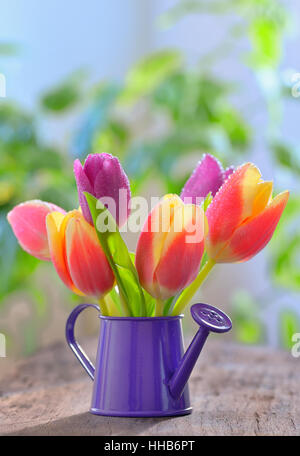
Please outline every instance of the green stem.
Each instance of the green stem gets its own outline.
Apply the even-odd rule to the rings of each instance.
[[[204,281],[211,270],[215,264],[215,261],[209,258],[207,262],[206,262],[196,278],[181,294],[178,299],[173,310],[172,315],[177,315],[181,314],[186,305],[188,304],[200,286]]]
[[[109,316],[117,317],[121,317],[122,315],[119,310],[116,304],[112,298],[109,294],[107,294],[104,299],[105,299],[106,305],[107,305],[108,313]]]
[[[105,297],[102,297],[98,299],[98,301],[100,309],[102,315],[108,316],[109,314],[105,299]]]
[[[121,316],[127,317],[132,316],[132,315],[127,304],[127,302],[120,289],[119,287],[120,305],[121,303],[122,313],[123,315]]]
[[[156,318],[157,317],[163,316],[164,306],[164,301],[160,299],[156,299],[155,314]]]

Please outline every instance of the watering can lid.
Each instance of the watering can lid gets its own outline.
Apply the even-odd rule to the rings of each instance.
[[[229,317],[225,313],[218,309],[208,304],[200,303],[196,303],[191,308],[191,313],[193,318],[200,326],[205,327],[211,332],[224,333],[228,331],[232,328],[232,323]]]

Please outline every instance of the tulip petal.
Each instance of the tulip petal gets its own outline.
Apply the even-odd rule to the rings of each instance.
[[[231,166],[229,167],[224,171],[223,176],[223,182],[225,182],[228,178],[234,171],[235,170],[234,166]]]
[[[208,253],[211,258],[215,258],[218,251],[222,249],[235,230],[247,217],[251,216],[253,208],[253,203],[257,190],[257,184],[261,176],[259,171],[252,163],[247,163],[237,169],[224,183],[213,199],[206,212],[209,226],[209,233],[206,241]]]
[[[147,227],[145,225],[139,237],[136,252],[135,263],[141,285],[153,296],[157,295],[156,294],[156,290],[153,284],[153,275],[156,264],[158,260],[155,260],[155,256],[153,247],[154,243],[154,235],[148,227],[150,225],[148,216],[147,223]]]
[[[173,220],[172,230],[166,237],[161,254],[161,259],[154,273],[154,282],[157,282],[159,291],[159,299],[166,299],[176,294],[190,284],[196,277],[199,270],[204,248],[205,217],[203,212],[199,206],[191,205],[184,205],[186,206],[176,208]],[[178,228],[181,224],[181,232],[175,232],[174,223],[178,223]]]
[[[206,225],[203,222],[205,218],[203,211],[198,205],[185,205],[177,195],[166,195],[150,214],[146,222],[139,239],[136,254],[136,266],[142,286],[153,296],[160,299],[167,299],[181,290],[195,278],[198,272],[203,252],[203,238]]]
[[[91,214],[85,197],[83,192],[86,191],[92,194],[93,192],[93,187],[84,171],[80,161],[77,158],[74,162],[74,172],[77,185],[79,201],[80,206],[84,216],[87,221],[91,224],[93,224],[93,222]]]
[[[257,193],[254,199],[252,212],[252,216],[254,216],[258,214],[263,211],[270,201],[272,197],[273,185],[273,183],[269,181],[264,181],[266,182],[259,182],[257,186]]]
[[[94,179],[94,193],[98,199],[105,197],[112,198],[115,204],[111,211],[112,214],[115,218],[119,227],[123,226],[129,216],[130,212],[129,204],[131,197],[130,186],[128,178],[123,169],[118,159],[107,154],[101,154],[106,156],[103,161],[101,170]],[[107,209],[110,209],[109,204]],[[123,198],[121,202],[120,197]],[[122,197],[120,191],[122,191]]]
[[[53,212],[47,216],[46,221],[49,245],[50,252],[52,261],[57,273],[65,285],[77,294],[82,295],[81,291],[75,286],[70,275],[66,261],[65,248],[65,229],[66,219],[70,217],[70,215],[65,216],[58,212]]]
[[[217,262],[237,262],[246,261],[250,259],[265,247],[270,240],[276,228],[287,202],[290,193],[287,191],[276,196],[268,206],[260,213],[237,228],[227,245],[223,250],[219,252],[216,258]]]
[[[253,205],[259,188],[258,184],[261,179],[261,174],[259,170],[255,165],[251,163],[247,163],[240,168],[245,170],[243,177],[240,182],[242,194],[243,208],[240,221],[242,222],[244,220],[248,217],[252,215],[253,211]]]
[[[102,170],[105,160],[109,160],[113,158],[111,154],[103,153],[100,154],[90,154],[86,157],[85,162],[83,168],[84,172],[92,185],[100,171]]]
[[[129,181],[118,159],[109,154],[103,153],[101,154],[91,154],[86,158],[83,168],[79,160],[75,160],[74,165],[74,171],[78,189],[79,199],[83,214],[86,220],[91,224],[93,224],[92,218],[83,192],[85,191],[91,194],[98,199],[103,198],[113,200],[111,201],[102,201],[108,208],[117,221],[118,225],[121,226],[125,223],[130,213],[130,209],[129,204],[131,196]]]
[[[100,297],[105,294],[113,287],[114,281],[114,275],[103,251],[99,243],[95,229],[90,225],[78,211],[74,211],[72,216],[67,223],[65,236],[66,244],[66,254],[68,266],[72,280],[76,287],[81,290],[84,294],[94,296]]]
[[[20,204],[12,209],[7,216],[7,218],[20,245],[26,252],[39,259],[47,261],[51,261],[48,243],[46,225],[46,216],[53,211],[58,211],[61,213],[65,213],[65,211],[56,205],[38,200],[33,200]]]
[[[187,198],[192,198],[191,203],[196,204],[197,202],[196,198],[205,198],[210,191],[214,197],[223,182],[223,170],[222,166],[216,158],[209,154],[205,154],[203,158],[199,163],[195,169],[191,176],[186,183],[182,191],[181,196],[182,199]]]
[[[158,292],[155,285],[154,274],[161,257],[162,250],[167,236],[171,226],[174,213],[174,208],[178,206],[184,206],[182,200],[176,195],[166,195],[154,208],[149,215],[146,221],[139,238],[136,253],[136,266],[139,273],[140,282],[144,287],[152,296],[156,296]]]

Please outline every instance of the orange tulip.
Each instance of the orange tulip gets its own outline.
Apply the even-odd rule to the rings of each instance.
[[[235,171],[223,184],[213,199],[206,212],[209,229],[205,241],[205,246],[208,256],[208,260],[202,268],[196,279],[182,293],[176,302],[172,315],[180,314],[192,298],[216,263],[229,263],[247,261],[259,252],[270,240],[279,221],[288,199],[289,192],[285,191],[272,199],[272,182],[264,182],[257,167],[250,163],[246,163]]]
[[[206,241],[206,247],[209,258],[217,263],[225,263],[240,262],[249,260],[267,245],[273,234],[288,200],[289,192],[285,191],[272,199],[272,192],[273,186],[272,182],[262,181],[260,172],[257,167],[250,163],[246,163],[235,171],[222,186],[207,209],[206,214],[209,227],[209,231]]]
[[[74,210],[65,215],[58,212],[54,212],[48,215],[46,220],[50,252],[52,261],[58,274],[67,287],[76,293],[81,295],[83,294],[100,298],[110,291],[114,284],[114,275],[98,240],[95,228],[86,221],[81,212],[77,210]]]
[[[142,286],[154,297],[160,300],[164,300],[176,294],[194,280],[198,273],[204,248],[205,217],[201,207],[191,204],[185,205],[177,195],[166,195],[149,215],[139,238],[136,253],[136,266]],[[199,221],[198,230],[195,239],[189,242],[193,236],[193,228],[197,219]]]

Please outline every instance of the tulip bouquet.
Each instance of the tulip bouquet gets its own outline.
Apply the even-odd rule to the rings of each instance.
[[[181,195],[165,195],[150,212],[139,236],[136,253],[129,252],[119,230],[126,223],[130,214],[131,198],[129,181],[117,158],[103,153],[88,156],[83,166],[78,159],[73,165],[78,191],[80,207],[68,213],[51,203],[36,200],[23,203],[15,207],[8,215],[8,220],[22,248],[30,254],[42,260],[51,261],[64,284],[77,294],[97,299],[103,315],[128,317],[178,315],[183,311],[215,264],[242,262],[250,259],[266,246],[273,234],[288,200],[288,190],[272,198],[272,182],[263,181],[257,167],[249,162],[235,169],[231,167],[225,170],[213,156],[205,155],[183,188]]]

